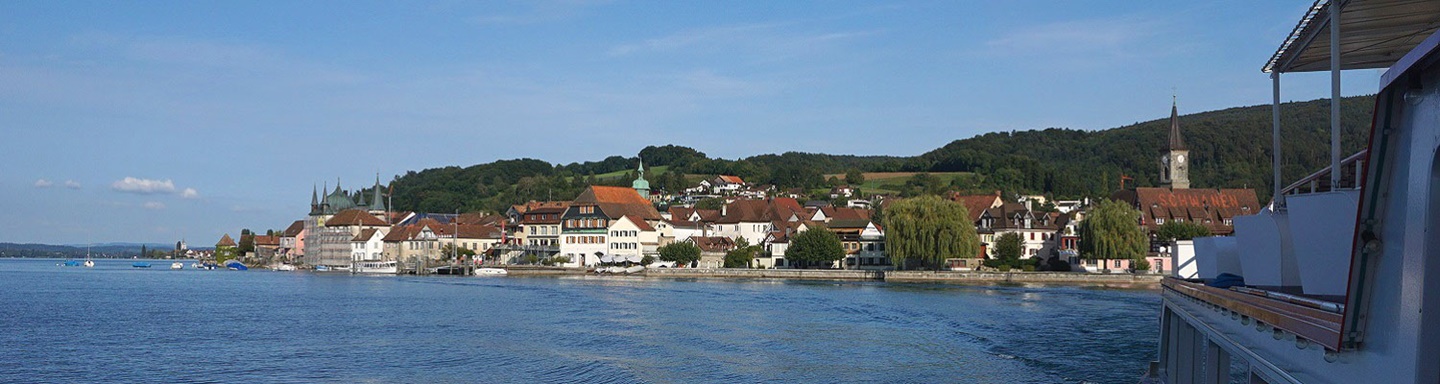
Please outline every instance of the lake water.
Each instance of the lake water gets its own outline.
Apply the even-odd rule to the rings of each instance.
[[[611,277],[531,278],[350,276],[300,272],[168,270],[169,262],[155,260],[151,269],[131,269],[131,260],[99,260],[96,268],[58,266],[59,260],[0,260],[0,382],[526,382],[685,383],[798,382],[1135,383],[1156,352],[1159,297],[1155,291],[1052,286],[967,286],[762,280],[688,280]]]

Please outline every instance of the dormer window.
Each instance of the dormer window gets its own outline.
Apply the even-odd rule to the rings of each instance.
[[[1157,218],[1156,217],[1155,222],[1157,225],[1163,225],[1165,221],[1165,219],[1161,218]]]

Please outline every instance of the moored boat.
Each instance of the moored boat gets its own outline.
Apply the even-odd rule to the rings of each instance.
[[[474,270],[474,276],[504,276],[508,275],[508,271],[506,269],[498,268],[478,268]]]
[[[170,267],[173,270],[178,270],[183,269],[184,266],[182,262],[173,262]]]
[[[358,263],[355,268],[355,273],[366,274],[396,274],[398,270],[397,263],[396,261],[369,261]]]
[[[232,259],[225,262],[225,267],[230,270],[234,270],[241,271],[248,270],[247,266],[236,260]]]
[[[133,262],[132,265],[133,268],[150,268],[151,264],[147,262]]]

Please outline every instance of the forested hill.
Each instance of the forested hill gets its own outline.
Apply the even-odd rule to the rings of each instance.
[[[861,156],[800,153],[766,154],[735,160],[712,158],[692,148],[669,145],[646,147],[641,151],[653,189],[676,190],[687,185],[686,175],[736,174],[749,181],[787,187],[822,188],[829,183],[822,175],[850,172],[975,172],[974,177],[952,178],[949,185],[933,185],[934,177],[907,184],[905,194],[934,193],[948,189],[1052,194],[1057,197],[1107,196],[1117,188],[1120,174],[1133,177],[1137,186],[1158,185],[1159,157],[1168,139],[1168,113],[1155,120],[1099,131],[1052,129],[989,133],[956,141],[918,156]],[[598,161],[557,165],[534,159],[505,160],[466,167],[447,167],[407,173],[396,178],[394,201],[398,209],[449,213],[457,208],[468,210],[501,210],[509,205],[529,200],[572,199],[588,184],[628,185],[639,159],[633,156],[614,156]],[[1180,126],[1191,156],[1192,187],[1248,187],[1257,189],[1263,200],[1269,196],[1271,137],[1271,106],[1263,104],[1180,116]],[[1325,99],[1282,104],[1282,124],[1284,179],[1290,181],[1329,165],[1329,101]],[[1343,153],[1347,155],[1365,146],[1373,107],[1372,96],[1357,96],[1342,99]]]

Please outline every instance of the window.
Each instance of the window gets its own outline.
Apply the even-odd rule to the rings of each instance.
[[[1163,225],[1165,221],[1163,218],[1156,218],[1155,220],[1155,224],[1159,225]]]

